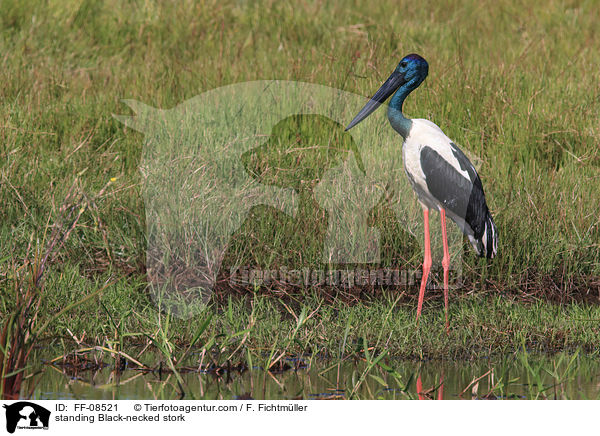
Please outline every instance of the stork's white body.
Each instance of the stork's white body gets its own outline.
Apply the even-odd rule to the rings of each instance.
[[[412,126],[402,148],[404,167],[413,187],[417,192],[419,200],[425,207],[438,210],[441,208],[440,202],[429,193],[423,170],[421,164],[421,153],[422,147],[427,146],[435,150],[460,173],[467,179],[470,177],[466,171],[462,170],[458,161],[454,155],[451,146],[452,142],[436,124],[426,119],[412,119]]]
[[[429,190],[421,162],[421,151],[425,146],[433,149],[460,174],[466,179],[465,183],[472,185],[469,173],[463,169],[453,150],[454,142],[434,123],[425,119],[412,119],[412,126],[402,148],[404,166],[407,175],[420,203],[424,208],[433,209],[439,212],[442,208],[446,209],[437,198],[433,196]],[[456,214],[450,210],[446,210],[449,216],[459,227],[468,238],[476,249],[477,243],[473,235],[473,229],[465,222],[464,214]],[[476,172],[474,166],[469,162],[470,167]]]

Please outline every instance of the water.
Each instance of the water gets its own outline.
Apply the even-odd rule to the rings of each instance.
[[[451,399],[600,399],[600,359],[595,355],[562,354],[551,356],[521,354],[512,356],[475,361],[442,362],[438,361],[422,362],[386,360],[385,368],[377,366],[367,371],[368,365],[360,359],[350,359],[341,363],[315,358],[309,368],[293,369],[274,374],[257,367],[250,370],[215,373],[195,372],[182,373],[183,398],[188,399]],[[110,365],[102,369],[75,371],[71,368],[40,365],[41,373],[24,383],[22,395],[33,392],[32,399],[176,399],[181,397],[182,392],[173,374],[126,369],[119,373]],[[145,358],[158,363],[160,357],[146,352]],[[290,367],[296,367],[297,361],[288,361]]]

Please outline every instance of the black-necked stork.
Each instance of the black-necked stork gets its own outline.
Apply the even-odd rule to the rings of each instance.
[[[421,312],[425,290],[432,262],[430,247],[429,224],[429,209],[437,209],[440,213],[443,244],[444,297],[446,321],[446,327],[448,331],[448,280],[450,259],[447,239],[445,218],[447,213],[469,239],[479,256],[492,258],[496,255],[498,232],[486,203],[483,187],[480,179],[473,165],[465,155],[442,131],[436,124],[424,119],[410,119],[403,116],[402,109],[406,97],[424,81],[428,73],[428,62],[417,54],[410,54],[402,59],[394,71],[380,88],[346,128],[348,130],[358,124],[372,113],[393,93],[388,110],[388,118],[391,125],[404,139],[402,150],[405,171],[423,209],[425,249],[422,278],[420,288],[416,318],[417,323]]]

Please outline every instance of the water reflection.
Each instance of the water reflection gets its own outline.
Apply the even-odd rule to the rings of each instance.
[[[384,366],[369,369],[365,363],[347,361],[337,364],[315,358],[306,369],[292,364],[290,370],[272,373],[257,367],[241,371],[197,372],[181,372],[183,384],[179,383],[174,375],[165,371],[145,371],[132,369],[116,370],[114,365],[99,366],[90,370],[76,370],[72,368],[43,365],[39,374],[26,380],[22,393],[26,397],[30,391],[33,399],[214,399],[419,399],[600,399],[600,360],[595,356],[561,354],[553,357],[539,356],[516,356],[471,362],[417,362],[388,360]]]
[[[421,375],[419,374],[416,381],[416,390],[419,400],[433,399],[433,394],[437,392],[437,400],[444,400],[444,380],[443,369],[440,377],[440,381],[438,385],[426,390],[423,387]]]

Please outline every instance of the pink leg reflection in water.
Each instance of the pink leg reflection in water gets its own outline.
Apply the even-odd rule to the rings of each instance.
[[[444,376],[443,371],[440,377],[439,384],[427,390],[424,390],[421,378],[421,375],[418,376],[416,382],[416,388],[419,401],[420,400],[433,399],[432,394],[437,390],[437,400],[443,400],[444,384]]]

